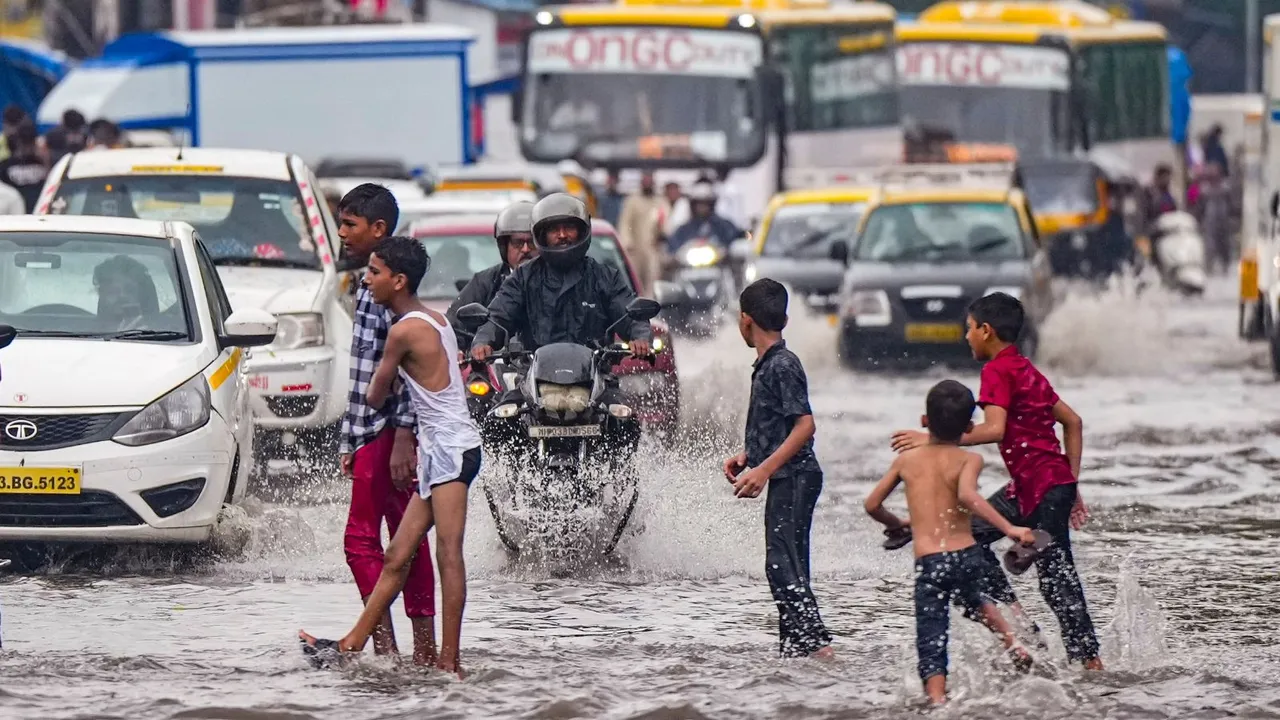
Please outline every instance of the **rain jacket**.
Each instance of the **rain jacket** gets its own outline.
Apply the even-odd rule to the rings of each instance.
[[[471,303],[479,303],[487,307],[497,294],[502,283],[510,273],[510,268],[504,263],[500,262],[496,265],[476,273],[468,284],[462,289],[457,297],[447,310],[446,316],[452,326],[456,329],[462,327],[458,320],[457,313],[460,308]]]
[[[490,320],[478,330],[473,345],[499,346],[500,327],[520,337],[529,351],[558,341],[589,345],[610,340],[604,336],[607,329],[626,315],[626,305],[637,296],[631,286],[616,268],[602,264],[587,256],[580,265],[564,272],[552,268],[542,256],[524,263],[507,277],[489,306]],[[622,320],[614,330],[626,340],[652,340],[652,329],[647,321]]]

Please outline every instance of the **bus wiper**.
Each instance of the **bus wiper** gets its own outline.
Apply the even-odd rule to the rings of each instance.
[[[104,340],[150,340],[161,341],[187,339],[187,332],[165,330],[134,329],[101,335]]]
[[[317,269],[319,264],[298,259],[284,258],[232,257],[213,258],[213,264],[217,266],[264,267],[310,269]]]

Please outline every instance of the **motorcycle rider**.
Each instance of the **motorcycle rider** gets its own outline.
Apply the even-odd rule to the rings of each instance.
[[[617,323],[615,331],[629,341],[632,355],[647,356],[651,353],[652,330],[648,321],[626,320],[626,305],[637,296],[617,269],[599,262],[587,255],[591,240],[591,221],[585,203],[566,193],[553,193],[539,201],[532,210],[532,236],[539,255],[511,271],[489,305],[489,321],[477,330],[471,349],[472,357],[477,360],[487,360],[502,335],[522,337],[530,350],[559,341],[590,345],[604,338],[606,331]]]
[[[532,216],[534,203],[529,201],[518,201],[509,205],[498,214],[494,226],[494,236],[501,258],[499,263],[475,274],[472,279],[460,292],[445,314],[453,327],[461,328],[456,312],[463,306],[475,302],[487,306],[492,302],[503,282],[514,270],[527,260],[537,256],[538,252],[532,233]]]
[[[725,251],[733,241],[743,236],[744,232],[731,221],[715,213],[718,198],[713,184],[709,182],[697,182],[693,186],[687,195],[691,213],[691,218],[675,230],[668,239],[668,252],[673,254],[684,244],[694,239],[705,238],[717,244]]]

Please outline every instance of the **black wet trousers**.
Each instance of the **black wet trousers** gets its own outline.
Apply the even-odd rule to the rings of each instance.
[[[822,472],[810,472],[784,477],[771,478],[768,482],[765,514],[766,536],[766,575],[779,613],[780,653],[782,657],[804,657],[831,643],[831,637],[822,621],[816,600],[810,586],[810,537],[813,513],[823,485]]]

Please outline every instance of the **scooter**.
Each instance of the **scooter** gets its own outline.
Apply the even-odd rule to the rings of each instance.
[[[1185,295],[1198,296],[1203,294],[1207,281],[1205,244],[1195,217],[1183,211],[1165,213],[1157,219],[1151,241],[1153,254],[1164,285]]]
[[[674,252],[668,262],[667,281],[683,290],[680,302],[664,310],[664,314],[672,329],[693,336],[706,337],[714,335],[721,323],[735,284],[734,276],[727,261],[727,255],[719,245],[707,238],[699,237],[685,242]]]

